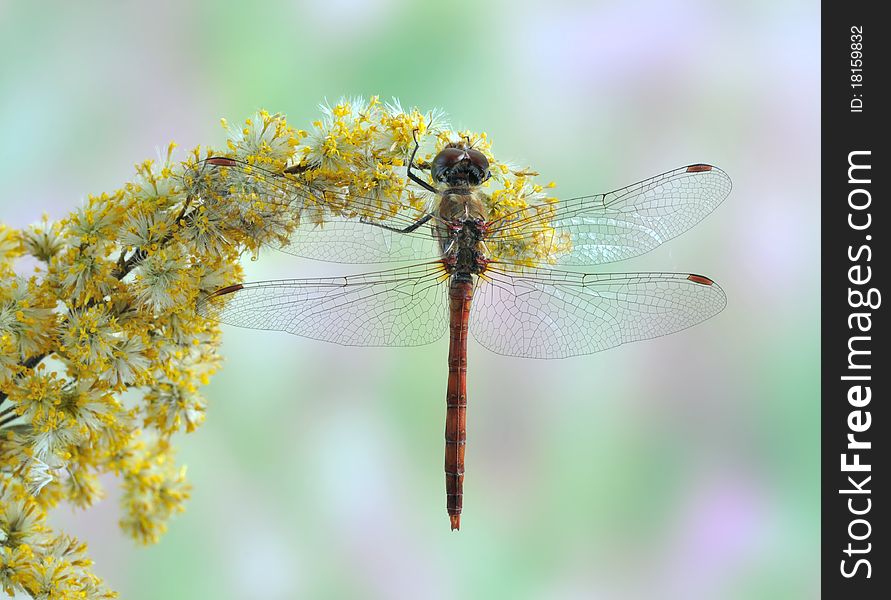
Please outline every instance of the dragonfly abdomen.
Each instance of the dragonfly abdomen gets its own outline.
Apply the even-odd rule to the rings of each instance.
[[[445,466],[447,505],[452,530],[460,529],[463,494],[464,464],[466,437],[466,410],[467,402],[466,387],[468,323],[474,283],[469,275],[456,274],[452,278],[449,291],[450,307],[450,339],[448,363],[449,369],[447,393],[447,408],[445,438]]]

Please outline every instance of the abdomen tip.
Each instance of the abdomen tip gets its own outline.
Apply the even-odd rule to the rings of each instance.
[[[451,529],[452,531],[461,529],[460,528],[460,514],[458,515],[450,515]]]

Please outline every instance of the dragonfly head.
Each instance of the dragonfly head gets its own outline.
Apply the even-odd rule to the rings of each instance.
[[[433,160],[431,167],[431,173],[434,180],[439,183],[448,185],[450,187],[470,187],[480,185],[490,177],[489,163],[484,154],[477,150],[460,145],[450,145],[439,152]]]

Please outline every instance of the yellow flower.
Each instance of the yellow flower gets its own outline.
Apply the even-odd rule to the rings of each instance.
[[[185,479],[185,467],[177,467],[173,460],[173,456],[168,444],[162,441],[148,444],[140,441],[134,443],[119,464],[123,476],[124,494],[121,500],[125,515],[121,520],[121,527],[135,539],[145,544],[155,543],[167,528],[167,522],[172,515],[184,511],[183,502],[190,496],[190,486]]]
[[[50,223],[45,213],[41,222],[30,226],[22,234],[24,247],[27,252],[42,262],[47,262],[61,250],[64,244],[64,240],[62,237],[62,227],[61,223],[57,222]]]
[[[21,234],[17,231],[1,223],[0,224],[0,266],[8,266],[12,261],[23,253]]]

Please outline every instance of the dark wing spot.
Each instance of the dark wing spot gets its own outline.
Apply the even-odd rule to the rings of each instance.
[[[236,292],[244,288],[243,284],[235,284],[233,285],[227,286],[216,291],[211,294],[211,297],[216,297]]]
[[[217,166],[230,167],[236,166],[238,163],[234,159],[222,157],[211,157],[206,159],[206,163]]]
[[[689,274],[687,279],[695,283],[709,286],[713,284],[713,280],[710,279],[704,276],[693,274]]]

